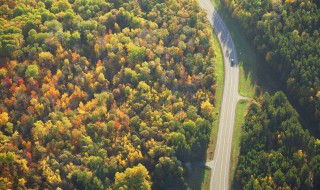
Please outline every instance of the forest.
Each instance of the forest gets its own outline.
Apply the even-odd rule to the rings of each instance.
[[[234,176],[234,185],[246,189],[320,189],[320,140],[315,138],[320,130],[320,70],[319,66],[320,54],[320,8],[319,1],[302,0],[223,0],[224,4],[232,13],[233,18],[240,22],[243,29],[256,48],[279,77],[279,82],[286,94],[277,91],[273,96],[267,93],[262,97],[258,97],[250,106],[243,125],[240,146],[240,153]],[[311,125],[316,124],[317,130],[311,135],[308,130],[315,128],[307,123],[301,123],[301,117],[289,102],[287,95],[295,105],[304,115],[310,115],[306,120],[313,120]]]
[[[305,0],[224,0],[226,7],[231,11],[234,18],[239,21],[250,39],[252,39],[255,46],[274,70],[280,78],[287,94],[302,109],[301,113],[313,116],[307,119],[309,120],[313,119],[317,129],[317,134],[320,130],[320,43],[320,5],[319,1]]]
[[[199,7],[197,1],[186,0],[0,0],[0,159],[0,189],[167,189],[172,188],[187,189],[186,176],[191,173],[186,165],[191,162],[205,160],[205,154],[209,141],[215,103],[214,97],[216,86],[215,52],[211,36],[211,29],[205,14]]]
[[[248,113],[245,118],[245,122],[242,128],[241,146],[239,158],[234,178],[236,182],[243,189],[260,190],[275,189],[320,189],[320,140],[311,136],[308,131],[303,129],[299,121],[299,117],[297,113],[287,100],[287,98],[283,92],[277,92],[274,96],[270,96],[267,92],[260,101],[251,104]]]

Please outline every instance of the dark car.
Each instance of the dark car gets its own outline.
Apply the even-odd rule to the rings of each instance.
[[[233,67],[235,63],[233,57],[231,60],[231,66]]]

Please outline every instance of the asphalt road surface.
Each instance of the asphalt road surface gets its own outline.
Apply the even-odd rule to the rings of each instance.
[[[229,176],[232,143],[233,131],[235,120],[236,105],[240,97],[238,93],[239,79],[239,73],[238,60],[236,50],[230,34],[226,26],[214,7],[210,0],[199,0],[200,6],[207,12],[207,16],[215,32],[219,39],[222,50],[224,62],[225,74],[224,82],[223,97],[221,107],[221,111],[219,121],[219,126],[217,142],[214,155],[214,159],[206,164],[208,166],[211,168],[211,172],[210,190],[225,190],[230,189],[230,174]]]

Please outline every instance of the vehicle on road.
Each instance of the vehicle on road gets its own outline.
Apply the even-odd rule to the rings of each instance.
[[[224,70],[224,79],[223,96],[221,104],[219,120],[219,127],[217,136],[216,147],[213,160],[205,164],[211,168],[210,190],[216,189],[221,190],[228,190],[230,186],[230,177],[229,175],[232,145],[233,128],[235,123],[236,108],[239,97],[238,92],[239,86],[239,71],[237,60],[237,55],[235,47],[231,35],[223,21],[220,16],[216,11],[213,5],[210,0],[199,0],[200,5],[207,13],[207,17],[214,30],[218,37],[220,43],[225,65]]]
[[[234,59],[232,57],[231,62],[231,67],[233,67],[235,63],[234,64]]]

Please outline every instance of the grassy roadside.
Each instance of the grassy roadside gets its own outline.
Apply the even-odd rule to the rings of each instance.
[[[211,133],[210,143],[208,148],[207,151],[207,162],[213,160],[214,151],[215,149],[218,131],[219,120],[221,105],[223,93],[224,73],[224,68],[222,52],[220,46],[218,39],[213,30],[212,29],[212,33],[214,40],[214,45],[216,52],[216,61],[217,65],[216,70],[217,78],[217,82],[216,86],[217,86],[216,90],[215,99],[216,100],[215,111],[213,126]]]
[[[239,86],[239,94],[246,97],[253,98],[255,94],[257,83],[257,66],[259,62],[256,51],[246,38],[244,38],[245,35],[242,30],[240,24],[235,21],[232,17],[230,13],[221,5],[221,0],[211,0],[215,6],[215,7],[224,21],[229,30],[231,34],[237,50],[240,67],[239,69],[240,73]],[[231,184],[233,184],[234,173],[236,168],[240,151],[241,130],[241,126],[244,121],[244,116],[250,103],[246,100],[242,100],[238,102],[236,113],[236,117],[233,135],[232,147],[231,158]]]
[[[240,148],[241,132],[241,127],[244,121],[244,118],[246,114],[248,108],[250,104],[251,103],[247,100],[240,100],[237,105],[236,112],[235,124],[234,128],[232,145],[231,160],[231,181],[233,181],[234,176],[238,160],[238,157],[240,152]],[[232,187],[232,189],[237,189],[234,187]]]
[[[259,60],[255,51],[255,50],[246,38],[244,38],[245,35],[242,30],[240,24],[233,19],[231,14],[221,5],[221,0],[211,0],[215,6],[215,7],[219,13],[230,32],[233,40],[235,44],[238,56],[240,67],[240,82],[239,87],[240,85],[239,94],[242,96],[249,97],[253,97],[255,93],[256,83],[257,79],[256,72],[257,68],[255,67],[259,64]]]
[[[231,34],[237,50],[240,67],[239,69],[240,73],[239,86],[239,94],[246,97],[253,98],[255,94],[257,83],[256,85],[257,77],[257,65],[259,64],[259,60],[255,51],[253,47],[246,38],[244,38],[245,35],[242,30],[240,24],[233,20],[230,14],[224,8],[221,4],[221,0],[212,0],[217,10],[223,19],[229,30]],[[232,147],[231,158],[231,185],[234,185],[234,177],[235,171],[237,164],[240,151],[241,127],[244,121],[244,116],[250,103],[244,100],[240,100],[237,106],[235,125],[233,135]],[[238,188],[234,186],[230,188]]]

